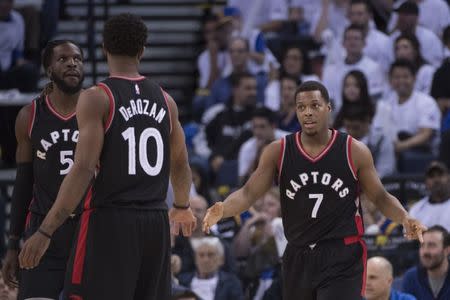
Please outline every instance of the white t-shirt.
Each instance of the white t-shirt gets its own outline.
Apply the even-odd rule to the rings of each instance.
[[[195,275],[190,285],[191,290],[195,293],[203,300],[213,300],[214,298],[219,278],[219,277],[220,276],[216,275],[214,277],[207,279],[200,279],[196,276]]]
[[[210,53],[206,48],[199,56],[197,60],[197,66],[199,73],[199,83],[198,81],[199,88],[206,88],[210,74]],[[217,62],[219,71],[223,70],[229,62],[230,59],[228,53],[225,51],[219,51],[217,57]]]
[[[341,37],[346,27],[350,24],[347,18],[347,6],[338,6],[332,1],[329,6],[328,15],[328,24],[327,28],[331,30],[335,36]],[[311,27],[310,31],[312,35],[316,31],[321,15],[322,7],[320,4],[320,8],[313,12],[311,19]],[[321,1],[316,1],[319,2]]]
[[[13,10],[11,13],[11,20],[6,22],[0,21],[0,70],[6,71],[10,68],[13,62],[12,59],[12,55],[13,51],[23,52],[24,48],[24,31],[25,33],[24,21],[21,15],[17,12]]]
[[[378,63],[382,70],[387,74],[389,70],[390,58],[390,43],[389,36],[378,30],[370,25],[368,33],[365,40],[366,45],[364,49],[364,54],[373,60]]]
[[[417,26],[416,29],[415,34],[420,43],[420,46],[422,55],[426,61],[436,67],[440,66],[444,57],[443,51],[444,47],[440,39],[430,30],[426,28],[421,26]],[[390,35],[391,43],[391,62],[395,61],[394,60],[394,46],[396,38],[402,34],[397,30]]]
[[[358,70],[364,73],[368,81],[368,85],[369,93],[372,97],[376,98],[380,97],[384,90],[386,85],[384,73],[379,65],[371,59],[364,55],[362,59],[356,63],[351,65],[343,62],[335,64],[326,65],[323,72],[323,82],[330,94],[330,98],[332,98],[334,102],[334,110],[338,112],[342,104],[342,95],[343,81],[347,73],[353,70]]]
[[[412,94],[408,100],[401,104],[398,101],[398,95],[395,93],[391,94],[391,98],[388,100],[391,107],[391,114],[392,124],[395,124],[396,134],[402,131],[413,135],[417,133],[420,128],[430,128],[439,131],[441,119],[441,114],[438,106],[435,100],[428,95],[414,90]]]
[[[414,89],[421,92],[428,94],[430,94],[433,77],[436,69],[431,65],[427,64],[423,64],[419,69],[416,75],[416,79]]]
[[[419,12],[419,24],[429,29],[434,32],[437,36],[441,36],[444,28],[450,24],[450,11],[448,5],[445,1],[441,0],[423,0],[418,2]],[[388,27],[388,31],[392,31],[396,24],[398,19],[398,14],[395,12],[393,12],[389,21]],[[398,2],[393,6],[396,8],[398,7],[407,0],[396,1]]]
[[[430,227],[434,225],[440,225],[450,231],[450,198],[442,203],[436,203],[434,204],[429,202],[429,197],[426,197],[414,204],[409,211],[411,217],[415,218],[422,222],[425,226]]]
[[[244,0],[246,1],[238,0],[228,0],[228,6],[237,7],[241,12],[244,21],[244,31],[248,31],[245,29],[246,25],[245,22],[250,22],[249,29],[257,28],[263,24],[276,20],[288,20],[288,8],[286,0]]]
[[[238,174],[240,177],[245,175],[256,158],[258,143],[257,139],[254,136],[242,144],[239,151],[238,160]],[[275,129],[275,140],[280,139],[290,133],[282,130]]]

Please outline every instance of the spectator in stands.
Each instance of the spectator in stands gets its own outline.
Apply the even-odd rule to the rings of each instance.
[[[37,66],[29,62],[24,59],[24,44],[25,32],[24,21],[22,17],[19,13],[12,9],[14,0],[2,0],[0,3],[0,84],[0,90],[17,88],[22,92],[33,92],[36,90],[39,73]]]
[[[224,18],[219,21],[217,16],[212,15],[206,19],[203,28],[206,48],[199,56],[197,60],[197,66],[199,73],[199,88],[204,89],[209,89],[216,79],[220,78],[221,72],[227,63],[227,54],[226,52],[230,36],[231,38],[232,29],[231,18]]]
[[[265,106],[275,111],[279,110],[281,105],[280,84],[280,78],[286,75],[291,76],[298,79],[299,83],[310,80],[314,80],[318,81],[320,79],[315,75],[308,75],[308,57],[299,46],[292,45],[287,47],[284,51],[282,57],[282,64],[279,70],[274,66],[272,64],[269,76],[269,82],[265,91]]]
[[[291,132],[296,132],[300,130],[300,125],[297,118],[296,114],[295,103],[295,92],[299,86],[299,82],[298,78],[288,75],[284,75],[280,80],[280,93],[281,105],[279,109],[276,113],[276,124],[279,129],[284,131]]]
[[[224,249],[222,244],[217,237],[204,237],[202,238],[192,238],[191,243],[195,253],[195,259],[196,271],[180,274],[179,279],[180,283],[190,289],[202,299],[207,300],[243,300],[244,298],[240,281],[234,274],[219,270],[223,263],[224,255]]]
[[[425,174],[425,184],[429,195],[413,205],[410,210],[410,215],[419,220],[426,226],[430,227],[434,225],[440,225],[450,231],[450,175],[447,167],[442,162],[434,161],[429,165]]]
[[[249,43],[247,39],[240,37],[231,38],[228,49],[230,57],[231,64],[224,69],[222,73],[222,77],[216,80],[212,86],[210,94],[206,101],[205,109],[207,109],[218,103],[224,103],[230,99],[232,87],[231,86],[231,77],[233,73],[249,72],[254,76],[257,82],[257,102],[264,103],[264,91],[267,84],[267,74],[260,70],[258,73],[252,72],[250,61]]]
[[[420,265],[412,268],[407,271],[403,278],[402,290],[407,293],[414,295],[417,299],[424,300],[446,300],[450,299],[450,277],[448,256],[450,255],[450,237],[448,231],[441,226],[437,225],[428,229],[423,235],[424,242],[420,246],[419,252],[420,260]]]
[[[442,0],[413,0],[418,5],[419,11],[418,23],[422,26],[434,32],[437,37],[442,36],[443,29],[450,24],[450,17],[449,4]],[[389,23],[388,31],[393,31],[395,25],[398,19],[398,14],[394,12],[391,16]],[[405,0],[400,1],[395,1],[395,6],[399,6],[405,2]]]
[[[335,37],[342,37],[344,30],[349,24],[347,16],[350,0],[322,0],[320,4],[316,4],[316,9],[313,14],[311,22],[311,34],[317,42],[321,42],[326,43],[330,36],[334,37],[335,41],[337,39]]]
[[[176,291],[172,293],[172,296],[170,300],[201,300],[195,293],[189,290],[184,290],[180,291]]]
[[[393,278],[393,268],[390,262],[386,258],[378,256],[368,259],[367,264],[367,276],[366,287],[365,300],[416,300],[416,298],[412,295],[399,292],[392,288]]]
[[[334,109],[339,110],[342,104],[342,90],[343,80],[346,74],[352,70],[359,70],[364,73],[368,81],[368,87],[370,96],[375,100],[379,98],[385,88],[385,77],[383,72],[379,65],[363,53],[363,49],[365,45],[364,29],[357,25],[351,25],[344,31],[343,45],[347,53],[345,58],[333,64],[325,66],[323,77],[323,82],[330,92],[330,96],[333,100]]]
[[[442,36],[442,41],[444,45],[444,57],[446,58],[450,57],[450,25],[444,29]]]
[[[179,273],[191,272],[195,271],[195,259],[194,250],[192,244],[192,238],[201,238],[206,237],[205,233],[202,231],[201,226],[197,226],[193,232],[191,238],[180,236],[175,237],[172,253],[180,257],[181,261],[181,264]],[[208,206],[208,202],[203,196],[198,195],[190,197],[190,203],[192,211],[197,220],[202,221],[206,213]],[[224,260],[221,266],[225,272],[235,272],[236,266],[234,256],[230,250],[230,246],[225,241],[221,240],[220,241],[224,250]]]
[[[225,160],[236,160],[240,146],[251,136],[251,125],[250,123],[251,115],[256,103],[256,89],[257,85],[255,77],[249,73],[240,73],[233,75],[231,79],[232,87],[232,95],[230,100],[225,104],[219,104],[210,108],[204,115],[204,121],[206,125],[205,132],[208,145],[212,152],[210,156],[210,164],[212,172],[215,173],[219,170]]]
[[[254,171],[259,160],[259,157],[264,147],[276,139],[279,139],[289,133],[276,128],[276,124],[275,113],[269,109],[264,107],[260,107],[253,112],[252,121],[252,129],[253,137],[248,140],[240,147],[238,159],[238,172],[239,180],[241,183],[245,182],[248,176]]]
[[[372,127],[372,112],[366,107],[359,105],[347,106],[342,113],[343,127],[347,133],[356,139],[364,143],[368,147],[372,154],[377,172],[380,178],[391,175],[395,172],[396,160],[395,158],[394,145],[391,139],[387,136],[385,134],[382,128],[376,127]]]
[[[401,34],[414,34],[420,42],[421,48],[421,53],[428,62],[437,67],[441,64],[443,57],[443,47],[439,38],[430,30],[417,24],[418,22],[419,9],[416,3],[412,0],[408,0],[400,5],[396,10],[398,14],[398,19],[395,27],[390,37],[393,45],[397,37]],[[392,53],[392,57],[394,57],[393,52]],[[431,47],[428,45],[434,45]]]
[[[224,15],[227,16],[232,17],[233,31],[232,36],[237,37],[241,37],[247,39],[249,46],[249,71],[255,74],[262,72],[268,73],[269,69],[269,64],[272,63],[278,66],[278,63],[276,59],[273,55],[271,51],[266,45],[266,40],[263,33],[258,29],[253,29],[248,32],[243,32],[243,23],[244,21],[240,10],[236,7],[225,7],[224,11]]]
[[[436,152],[437,148],[436,149],[440,127],[441,114],[435,100],[429,96],[423,93],[414,90],[415,78],[415,68],[409,61],[399,60],[392,64],[390,72],[390,81],[394,92],[388,100],[391,110],[390,118],[395,127],[396,138],[395,145],[395,150],[398,155],[400,172],[405,171],[409,163],[415,163],[419,169],[419,163],[413,160],[419,157],[429,161],[433,157],[430,153]]]
[[[362,27],[364,31],[365,41],[364,54],[379,64],[385,73],[388,73],[390,57],[390,53],[389,49],[390,43],[389,37],[384,33],[380,31],[374,26],[371,5],[369,0],[352,0],[350,4],[348,16],[350,22]]]
[[[423,93],[430,94],[433,76],[435,71],[434,67],[426,62],[422,56],[420,48],[420,43],[416,36],[412,34],[405,33],[400,35],[395,41],[394,47],[395,57],[397,59],[404,59],[412,62],[416,70],[416,77],[414,89]]]
[[[342,106],[337,113],[333,124],[333,128],[340,129],[343,125],[343,113],[346,108],[350,106],[362,106],[366,108],[370,113],[373,119],[375,112],[375,107],[369,95],[368,90],[368,86],[366,76],[361,71],[357,70],[352,70],[346,74],[343,81],[342,94]]]
[[[278,31],[281,27],[283,21],[287,20],[288,16],[288,12],[287,1],[283,0],[248,0],[244,1],[240,0],[228,0],[227,2],[228,6],[240,8],[239,9],[244,17],[245,16],[242,30],[245,35],[253,29],[256,28],[265,33]]]
[[[450,169],[450,130],[446,130],[441,136],[441,142],[439,152],[439,157],[441,161],[443,161]]]
[[[244,222],[234,241],[234,247],[237,258],[245,259],[246,265],[242,277],[245,282],[252,281],[255,283],[251,285],[257,287],[249,291],[251,295],[250,299],[260,299],[267,288],[271,285],[275,269],[287,243],[285,239],[280,244],[284,243],[284,247],[280,246],[280,254],[277,245],[275,237],[275,224],[281,222],[281,214],[280,195],[277,187],[273,187],[258,201],[262,201],[262,206],[259,212],[253,212],[252,216]]]

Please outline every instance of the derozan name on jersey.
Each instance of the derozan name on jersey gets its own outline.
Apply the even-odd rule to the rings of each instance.
[[[136,115],[146,115],[155,119],[159,123],[161,123],[166,113],[165,109],[161,107],[156,114],[157,108],[157,103],[153,103],[150,108],[150,101],[146,99],[139,99],[133,100],[129,100],[130,106],[126,107],[122,106],[118,109],[126,122],[131,118]]]
[[[299,181],[296,181],[293,179],[290,180],[290,184],[293,189],[286,189],[286,196],[291,199],[294,200],[297,191],[303,187],[309,184],[320,184],[324,186],[330,186],[331,184],[331,189],[337,192],[340,198],[344,198],[345,196],[349,194],[349,190],[347,187],[343,187],[344,182],[339,178],[332,178],[331,174],[327,173],[320,174],[320,172],[315,171],[308,173],[303,173],[299,174]]]

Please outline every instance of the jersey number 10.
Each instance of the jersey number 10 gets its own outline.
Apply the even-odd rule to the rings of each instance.
[[[157,176],[161,171],[163,163],[164,155],[164,146],[161,134],[156,128],[148,128],[144,129],[138,138],[138,141],[136,140],[135,129],[134,127],[130,127],[121,133],[125,141],[128,141],[128,175],[136,175],[136,161],[138,160],[139,164],[146,174],[153,176]],[[147,154],[148,153],[147,148],[148,140],[150,137],[154,138],[156,143],[156,151],[151,151],[156,154],[156,161],[154,166],[150,165]],[[136,156],[136,146],[138,142],[139,157],[137,160]]]

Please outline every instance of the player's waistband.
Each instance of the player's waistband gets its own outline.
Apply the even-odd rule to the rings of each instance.
[[[362,241],[362,236],[356,235],[352,236],[348,236],[343,238],[337,239],[330,239],[319,241],[315,243],[310,244],[301,246],[295,245],[291,245],[298,249],[311,251],[316,250],[320,248],[332,245],[340,244],[349,245]]]

